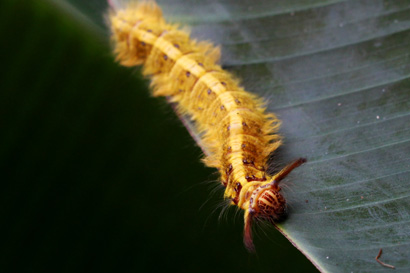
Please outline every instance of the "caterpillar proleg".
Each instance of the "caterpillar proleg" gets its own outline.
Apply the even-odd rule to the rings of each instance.
[[[204,159],[205,165],[219,169],[221,182],[225,187],[224,197],[230,200],[232,204],[244,210],[244,242],[249,251],[254,249],[251,228],[254,218],[261,218],[270,221],[280,221],[286,214],[286,201],[280,193],[279,182],[295,168],[307,161],[301,158],[290,164],[273,176],[268,175],[266,164],[269,155],[281,145],[281,137],[276,133],[281,123],[274,114],[265,112],[263,100],[244,90],[233,76],[218,65],[220,54],[219,48],[207,42],[199,42],[191,39],[188,33],[165,21],[158,5],[152,1],[132,2],[120,8],[113,5],[108,16],[116,58],[122,65],[129,67],[143,65],[143,74],[151,78],[152,95],[157,96],[164,96],[177,105],[177,111],[184,115],[188,115],[194,122],[197,131],[202,133],[201,142],[211,154]]]

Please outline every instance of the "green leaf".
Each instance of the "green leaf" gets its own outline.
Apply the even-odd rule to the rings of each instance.
[[[391,270],[376,263],[375,258],[381,247],[384,253],[380,260],[396,266],[396,272],[408,272],[410,252],[410,76],[410,0],[359,0],[343,1],[317,0],[269,1],[159,1],[169,21],[190,24],[194,38],[206,39],[222,46],[224,67],[242,79],[246,89],[269,100],[268,110],[277,114],[284,123],[280,131],[286,142],[278,152],[281,165],[299,157],[307,157],[309,162],[297,169],[282,186],[290,207],[290,217],[279,226],[280,231],[323,272],[375,272]],[[102,20],[97,16],[89,16],[101,24]],[[102,7],[102,1],[87,3],[89,8],[96,2]]]

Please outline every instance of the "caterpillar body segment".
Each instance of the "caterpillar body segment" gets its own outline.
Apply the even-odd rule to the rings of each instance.
[[[133,2],[120,8],[113,8],[109,14],[109,20],[116,59],[124,66],[134,66],[143,65],[143,74],[151,79],[152,95],[157,96],[165,96],[175,103],[179,112],[190,116],[194,122],[197,130],[202,133],[202,142],[210,153],[204,160],[207,166],[218,168],[221,176],[221,182],[225,187],[225,198],[230,199],[232,205],[236,205],[245,211],[244,241],[248,249],[253,250],[251,227],[254,217],[262,218],[272,221],[279,221],[286,213],[286,201],[280,193],[279,183],[291,170],[305,162],[302,158],[290,164],[273,177],[266,172],[266,163],[269,155],[281,145],[281,137],[276,133],[281,123],[274,114],[265,112],[264,101],[243,89],[237,80],[228,72],[223,70],[219,64],[220,49],[207,42],[200,42],[190,39],[189,34],[178,27],[165,21],[160,8],[152,1],[145,2]]]

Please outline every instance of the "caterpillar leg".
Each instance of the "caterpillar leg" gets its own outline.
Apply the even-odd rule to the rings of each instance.
[[[306,158],[299,158],[286,166],[273,177],[272,180],[273,186],[278,188],[278,185],[280,181],[284,178],[294,169],[298,167],[307,161]]]

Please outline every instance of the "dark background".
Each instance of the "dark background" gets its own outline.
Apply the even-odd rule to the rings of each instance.
[[[259,228],[256,237],[257,254],[248,254],[242,243],[242,212],[236,213],[232,208],[227,215],[219,219],[223,190],[214,190],[218,185],[216,171],[205,167],[200,161],[202,154],[164,99],[150,98],[146,80],[141,79],[139,71],[123,68],[114,63],[106,40],[99,39],[85,27],[45,1],[8,0],[0,3],[1,57],[2,71],[0,75],[0,175],[1,182],[0,205],[1,229],[0,272],[165,272],[169,271],[190,272],[317,272],[307,259],[272,227]]]

